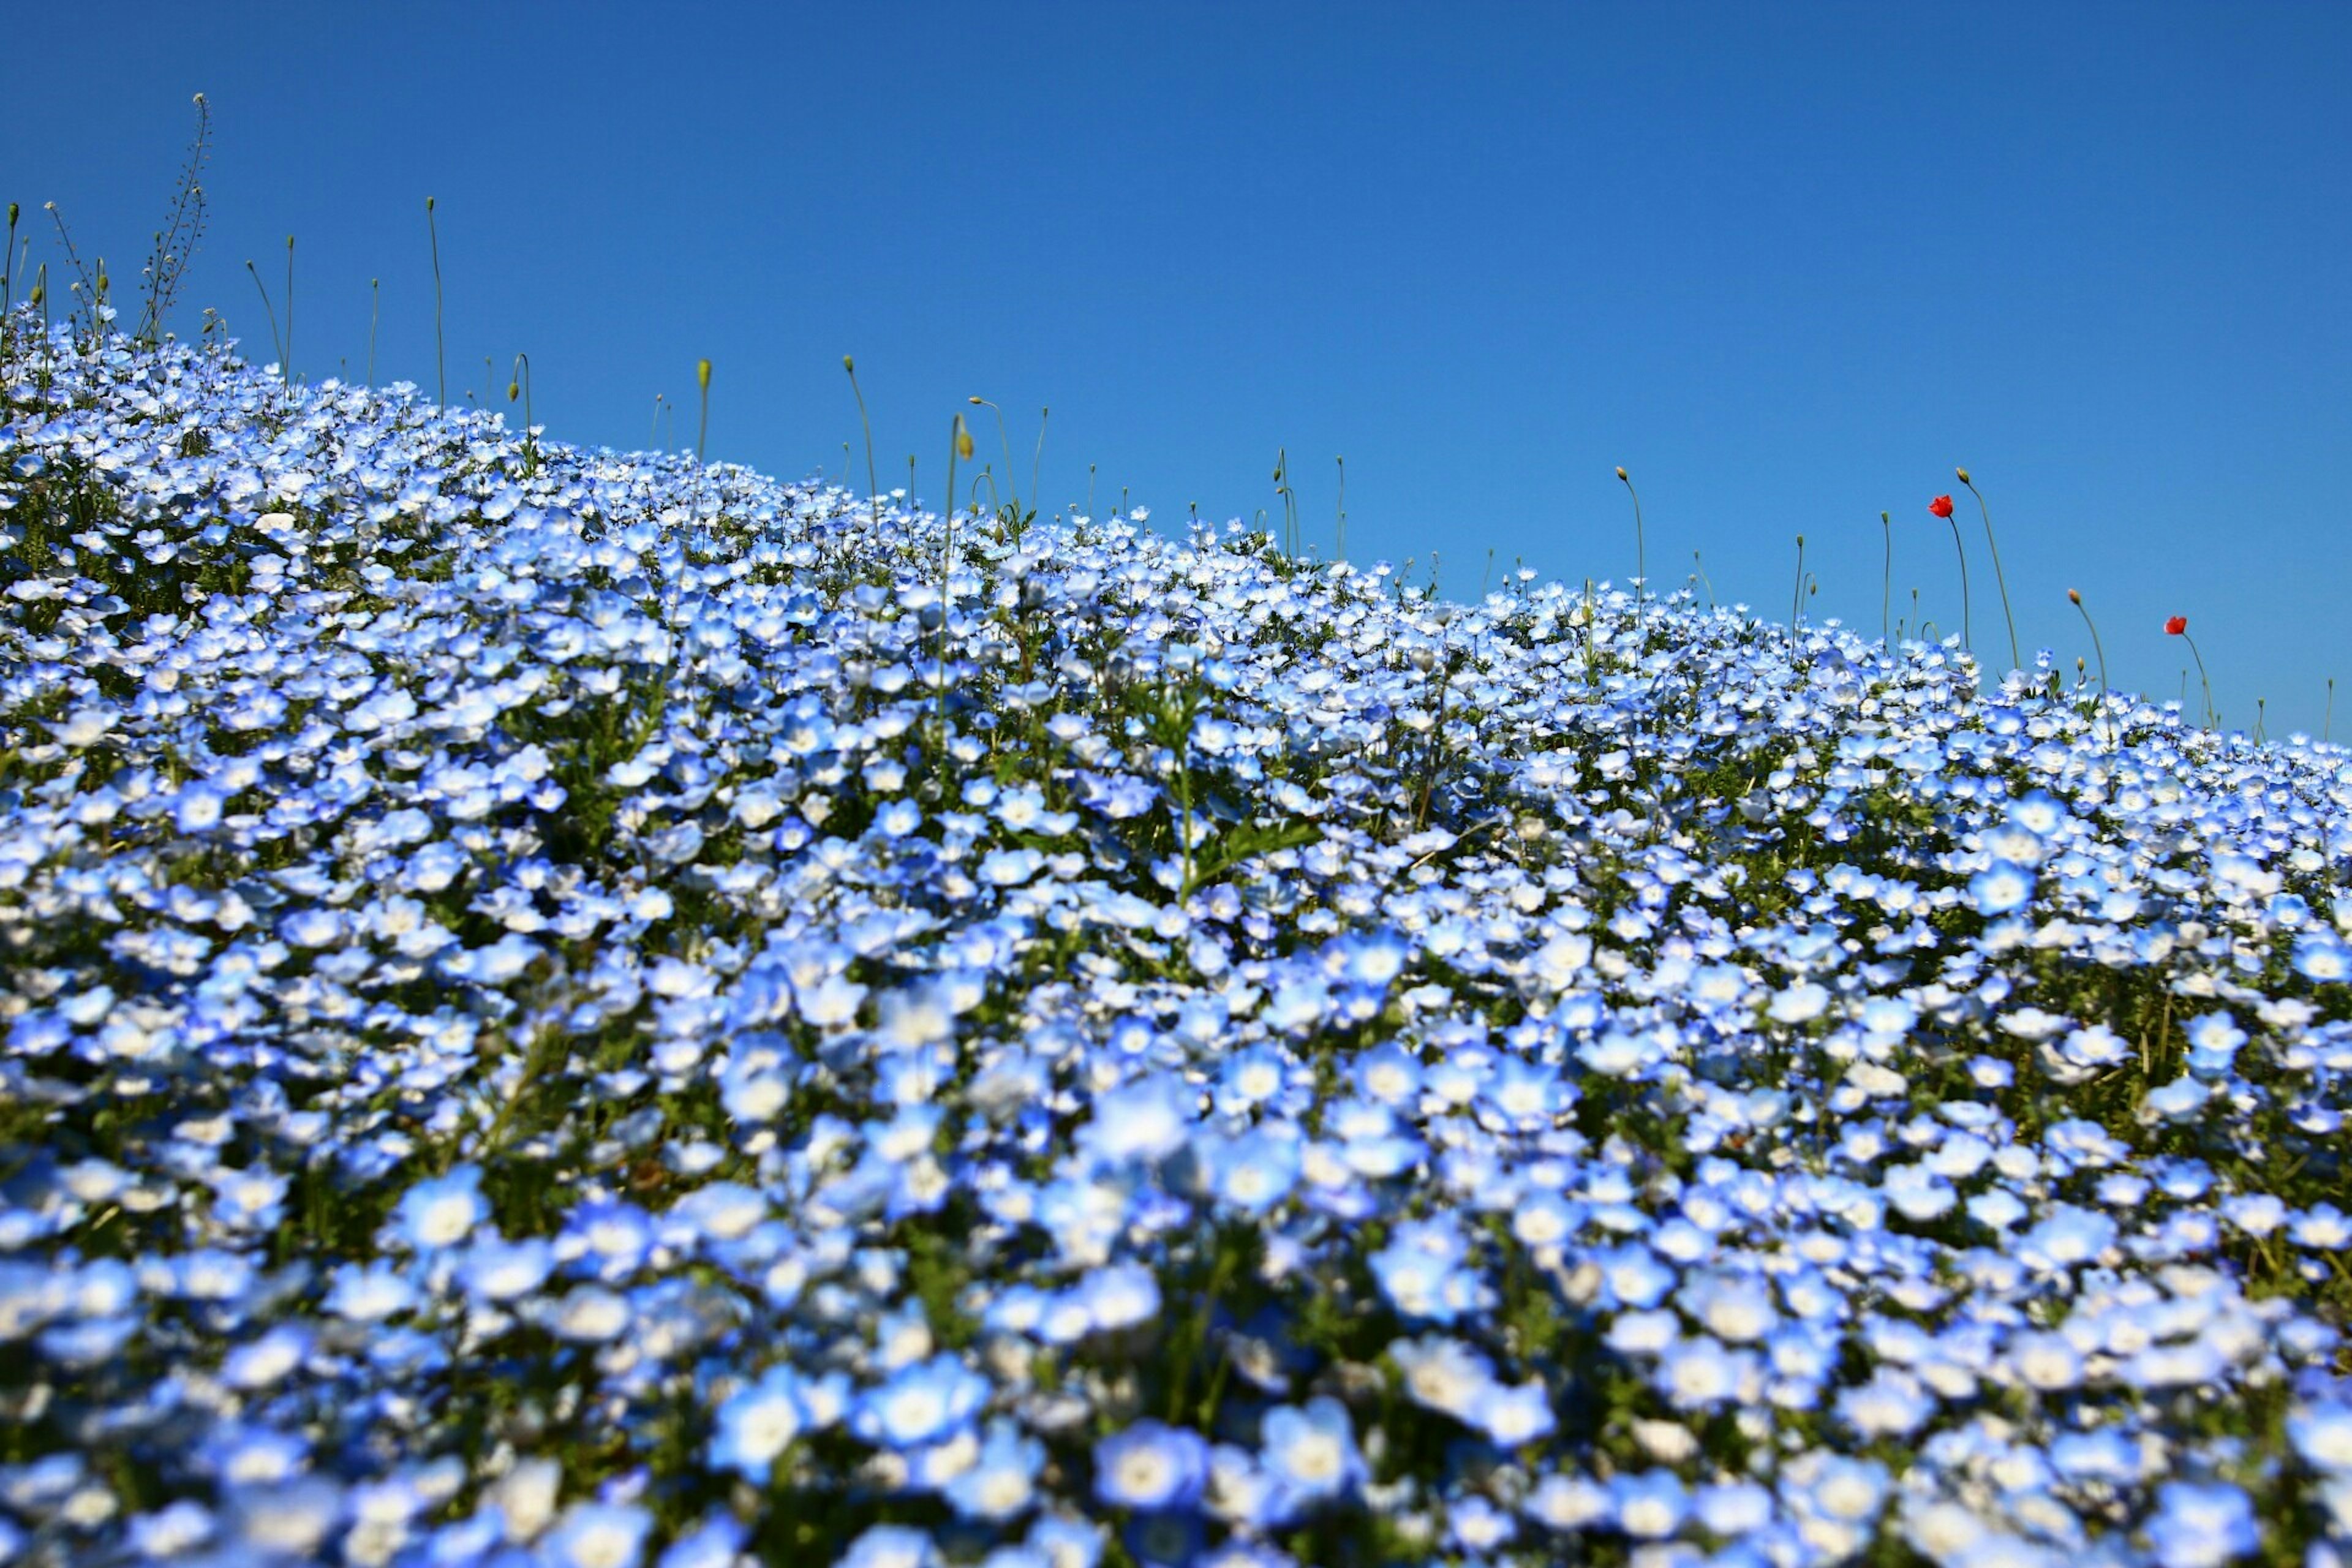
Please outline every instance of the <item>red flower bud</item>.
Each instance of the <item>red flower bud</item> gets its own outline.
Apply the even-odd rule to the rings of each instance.
[[[2185,634],[2188,623],[2186,616],[2175,616],[2166,620],[2164,629],[2168,636],[2180,636]]]
[[[1953,514],[1954,508],[1951,497],[1948,494],[1935,498],[1928,505],[1928,510],[1939,519],[1949,519]]]

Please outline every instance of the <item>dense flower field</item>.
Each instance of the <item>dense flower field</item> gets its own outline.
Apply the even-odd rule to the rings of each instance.
[[[2352,1563],[2352,1228],[2344,1119],[2352,1068],[2352,769],[2342,748],[2210,734],[2163,706],[2066,687],[2049,663],[1986,686],[1961,650],[1528,580],[1460,605],[1373,569],[1289,560],[1237,524],[1168,538],[1132,519],[957,519],[689,459],[567,447],[394,388],[292,387],[216,350],[83,344],[18,316],[5,356],[0,500],[0,1561],[663,1565],[1045,1565],[1625,1562],[1644,1564]]]

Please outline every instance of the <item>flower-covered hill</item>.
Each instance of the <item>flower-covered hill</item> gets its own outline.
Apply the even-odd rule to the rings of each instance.
[[[957,519],[684,459],[561,447],[412,395],[283,384],[216,352],[80,344],[16,318],[0,383],[0,1560],[400,1564],[828,1563],[1034,1565],[1620,1562],[1679,1564],[2347,1562],[2352,1538],[2352,1224],[2346,1195],[2352,771],[2339,747],[2249,744],[2035,669],[1986,692],[1960,651],[1531,582],[1453,605],[1375,570],[1291,561],[1236,526],[1168,538],[1128,520]]]

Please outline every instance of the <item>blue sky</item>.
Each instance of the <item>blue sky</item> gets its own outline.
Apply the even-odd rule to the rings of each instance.
[[[246,258],[282,294],[286,235],[298,236],[293,365],[310,378],[364,372],[372,278],[382,279],[376,376],[435,385],[433,296],[423,201],[437,197],[452,400],[530,353],[537,417],[557,438],[642,447],[658,392],[681,404],[667,439],[693,444],[695,359],[715,361],[709,454],[789,476],[841,469],[859,428],[839,357],[856,355],[887,488],[918,454],[919,493],[936,501],[950,418],[974,393],[1003,405],[1023,485],[1045,405],[1045,508],[1129,496],[1164,522],[1274,509],[1273,459],[1286,446],[1311,544],[1331,550],[1336,454],[1347,457],[1349,555],[1441,564],[1443,593],[1475,594],[1488,556],[1576,582],[1633,571],[1623,463],[1643,490],[1652,579],[1679,584],[1699,550],[1716,594],[1787,617],[1802,531],[1815,616],[1879,626],[1883,509],[1894,514],[1895,610],[1959,625],[1951,533],[1925,510],[1964,463],[1990,499],[2022,642],[2089,654],[2063,590],[2078,586],[2099,618],[2116,685],[2177,695],[2187,651],[2160,622],[2187,614],[2229,723],[2319,730],[2328,676],[2352,685],[2345,509],[2352,478],[2352,9],[2341,5],[1475,7],[139,5],[16,22],[0,196],[24,204],[36,261],[58,255],[38,209],[52,199],[127,295],[168,200],[198,89],[215,109],[210,227],[174,326],[215,305],[257,360],[272,356]],[[1981,521],[1959,490],[1979,653],[2007,652]]]

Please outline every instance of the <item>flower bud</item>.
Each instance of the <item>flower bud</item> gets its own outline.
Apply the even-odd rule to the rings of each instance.
[[[1622,481],[1630,483],[1629,474],[1623,466],[1618,466],[1615,469],[1616,476]]]
[[[698,360],[697,373],[698,387],[706,392],[710,384],[711,370],[711,362],[707,358]]]
[[[1959,481],[1965,485],[1971,483],[1968,470],[1964,468],[1958,468],[1955,471]]]

